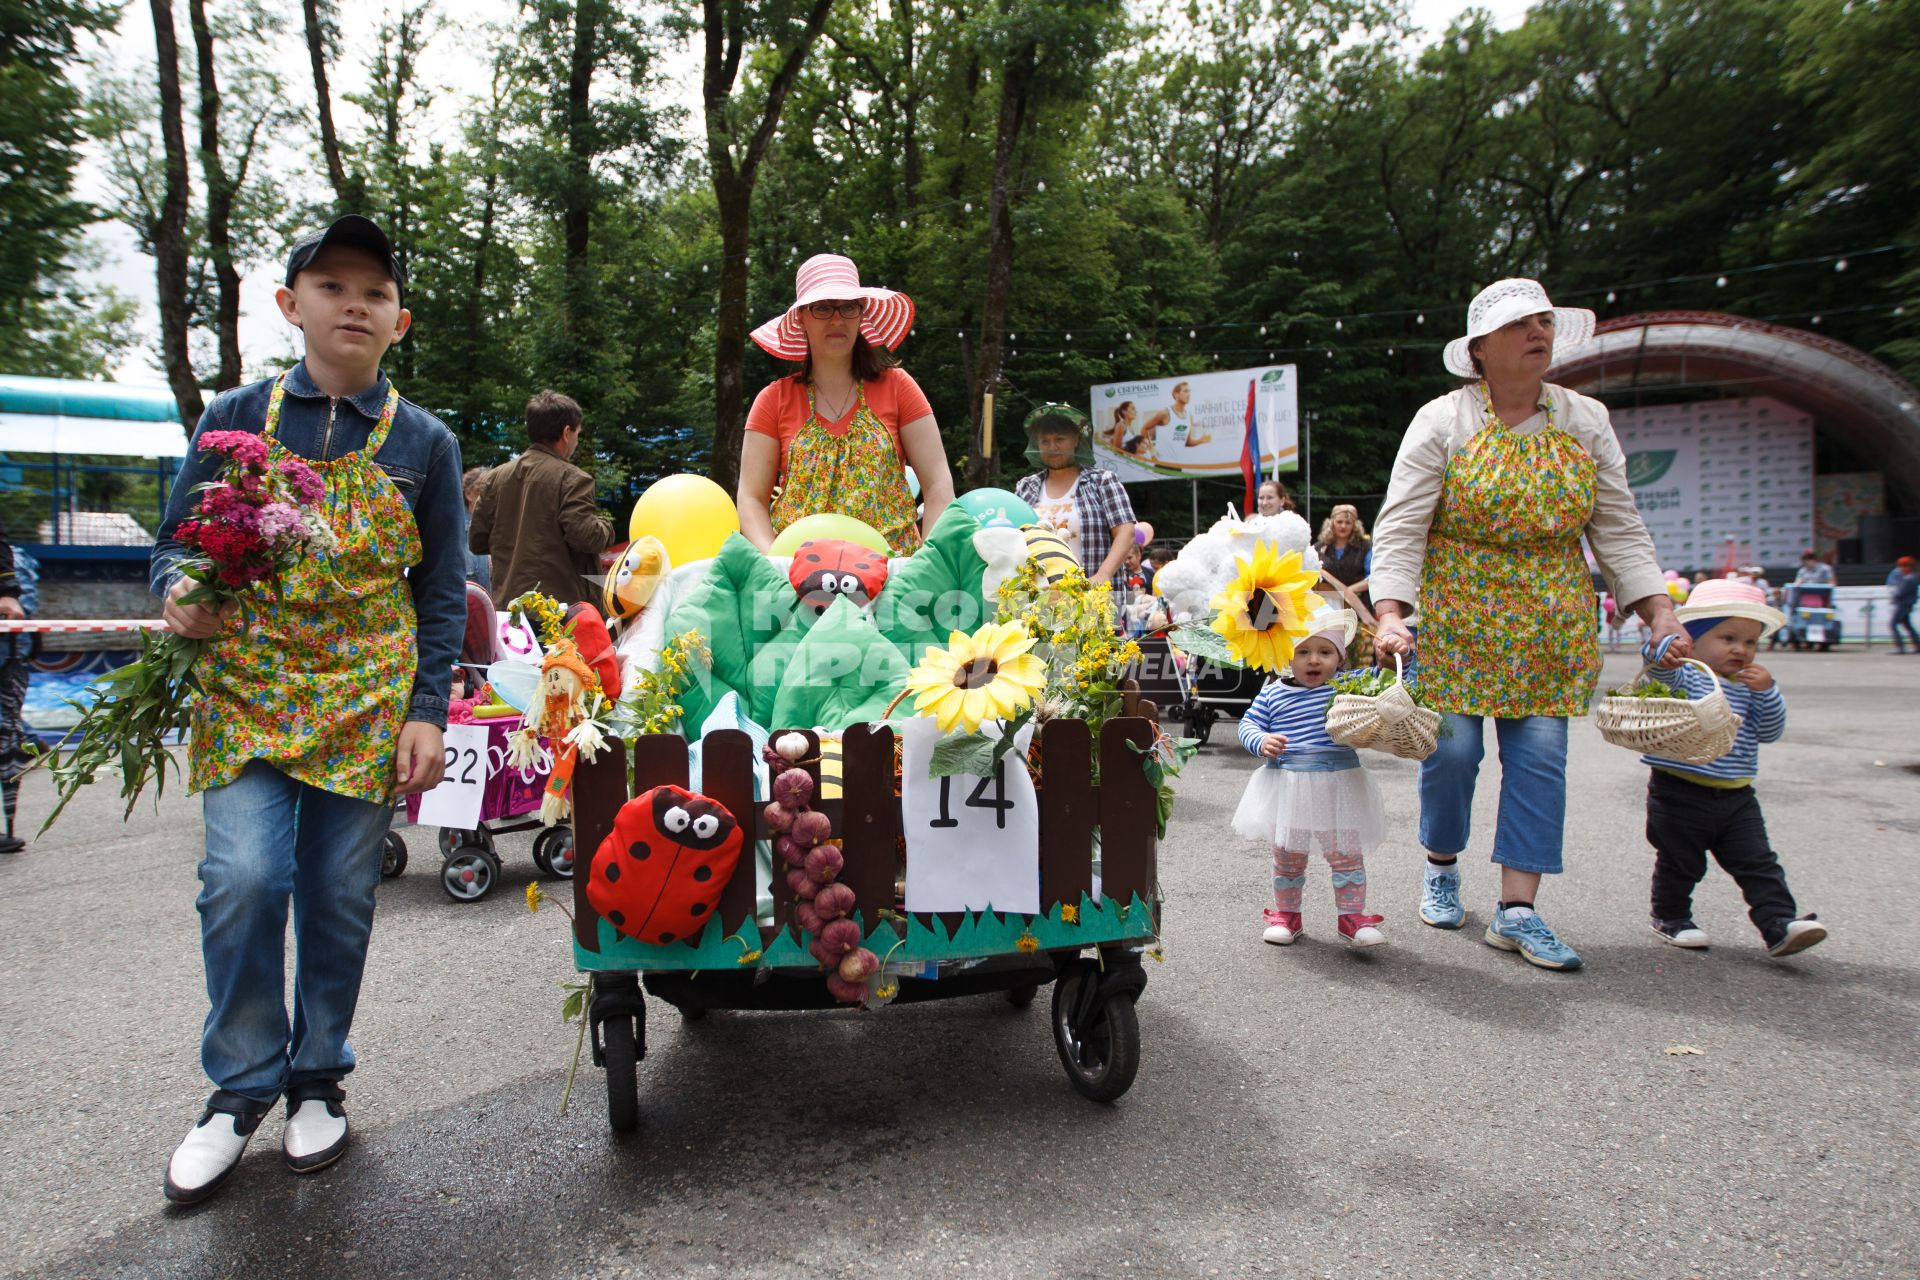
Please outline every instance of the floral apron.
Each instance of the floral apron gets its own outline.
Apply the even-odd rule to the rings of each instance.
[[[1421,588],[1420,683],[1437,710],[1500,717],[1584,715],[1588,708],[1601,664],[1594,619],[1595,593],[1579,544],[1594,507],[1596,465],[1576,440],[1556,427],[1550,391],[1545,429],[1523,434],[1496,417],[1483,383],[1480,390],[1487,425],[1448,461],[1439,510],[1431,526]]]
[[[328,792],[374,803],[390,799],[395,753],[417,669],[417,620],[404,571],[421,559],[422,546],[412,513],[388,474],[373,461],[393,425],[399,397],[391,387],[381,415],[362,450],[337,459],[308,463],[325,483],[325,509],[338,546],[333,555],[302,560],[283,576],[279,598],[263,591],[254,598],[250,625],[207,642],[195,667],[204,691],[194,710],[190,750],[190,792],[230,783],[254,759]],[[276,459],[292,456],[275,439],[284,393],[284,376],[272,389],[263,432]]]
[[[908,556],[921,542],[913,497],[891,434],[867,406],[861,383],[852,417],[844,434],[834,436],[816,410],[812,385],[808,389],[808,420],[788,447],[781,493],[770,513],[775,536],[800,519],[816,513],[836,512],[858,519],[884,535],[894,556]]]

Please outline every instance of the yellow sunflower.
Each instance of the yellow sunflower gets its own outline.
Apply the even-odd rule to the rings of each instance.
[[[1027,652],[1035,642],[1018,623],[988,623],[973,633],[951,632],[947,648],[929,647],[909,677],[905,693],[915,695],[915,714],[934,716],[942,733],[962,724],[968,732],[977,732],[984,719],[1013,717],[1028,707],[1044,687],[1047,669],[1039,659]]]
[[[1296,641],[1306,636],[1306,619],[1324,602],[1311,589],[1318,579],[1317,573],[1303,568],[1299,551],[1276,555],[1268,544],[1259,543],[1251,561],[1237,557],[1238,574],[1211,603],[1219,613],[1212,626],[1244,661],[1258,670],[1277,671],[1290,661]]]

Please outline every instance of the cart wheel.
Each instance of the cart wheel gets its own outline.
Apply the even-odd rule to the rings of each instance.
[[[449,897],[461,902],[474,902],[484,897],[493,887],[500,875],[500,863],[490,850],[480,847],[470,846],[461,848],[444,862],[441,874],[442,887]]]
[[[609,1125],[616,1132],[629,1132],[637,1126],[638,1112],[637,1067],[634,1025],[629,1017],[617,1016],[607,1019],[601,1027],[604,1049],[604,1065],[607,1087]]]
[[[561,878],[571,878],[574,866],[574,854],[573,835],[569,827],[558,826],[542,830],[534,839],[532,857],[537,867],[544,873]]]
[[[399,877],[408,865],[408,850],[404,839],[397,832],[389,831],[383,840],[382,877],[388,879]]]
[[[1024,984],[1006,990],[1005,994],[1008,1004],[1016,1009],[1023,1010],[1031,1006],[1037,994],[1038,984]]]
[[[1132,1084],[1139,1066],[1140,1037],[1132,992],[1117,992],[1100,1000],[1097,975],[1078,971],[1056,981],[1052,1002],[1052,1021],[1056,1047],[1073,1087],[1084,1096],[1099,1102],[1112,1102],[1124,1094]]]

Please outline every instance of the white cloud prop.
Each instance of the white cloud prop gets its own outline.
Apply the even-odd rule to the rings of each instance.
[[[1205,533],[1190,541],[1176,558],[1157,571],[1154,590],[1168,602],[1175,623],[1207,618],[1213,597],[1223,591],[1236,572],[1236,559],[1250,559],[1257,544],[1266,543],[1278,554],[1299,550],[1303,567],[1317,572],[1321,567],[1308,524],[1297,514],[1286,512],[1271,516],[1223,517]]]

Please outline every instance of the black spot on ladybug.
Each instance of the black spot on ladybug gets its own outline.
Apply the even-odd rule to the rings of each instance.
[[[665,944],[670,943],[675,940],[676,935],[670,932],[664,932],[660,934],[660,943]]]
[[[696,917],[704,915],[708,908],[706,903],[702,902],[694,902],[691,907],[691,913]]]
[[[610,882],[617,882],[620,877],[620,866],[616,863],[609,863],[605,869],[605,878]]]
[[[820,563],[822,558],[818,553],[808,552],[802,557],[806,560],[812,563]]]
[[[609,913],[606,919],[617,928],[624,926],[625,918],[623,913],[617,910]]]
[[[644,861],[650,856],[651,850],[646,841],[636,841],[629,847],[629,854],[637,861]]]
[[[712,878],[712,871],[711,867],[703,865],[695,869],[693,873],[693,879],[697,882],[704,882]]]

